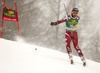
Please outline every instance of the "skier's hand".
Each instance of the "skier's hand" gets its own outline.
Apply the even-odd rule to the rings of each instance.
[[[57,25],[57,22],[51,22],[50,26],[51,25],[52,26]]]

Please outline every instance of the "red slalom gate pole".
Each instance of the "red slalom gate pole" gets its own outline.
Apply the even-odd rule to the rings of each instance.
[[[18,35],[20,38],[19,26],[19,21],[17,21],[18,29]]]
[[[5,0],[3,2],[3,6],[5,6]]]
[[[17,19],[18,31],[18,35],[20,38],[19,26],[19,21]],[[15,8],[17,12],[17,5],[15,1]],[[17,13],[17,15],[18,15],[18,14]]]
[[[3,27],[3,20],[2,18],[2,22],[1,33],[1,37],[2,39]]]
[[[1,33],[1,37],[2,39],[3,29],[3,20],[4,22],[3,16],[4,10],[3,8],[2,18],[2,22]],[[3,7],[5,7],[5,0],[3,0]]]
[[[15,8],[17,12],[17,5],[15,1]]]

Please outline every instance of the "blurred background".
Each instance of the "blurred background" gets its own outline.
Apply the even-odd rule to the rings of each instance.
[[[71,11],[73,7],[77,7],[79,9],[79,13],[80,19],[78,26],[78,38],[79,46],[82,50],[82,51],[87,59],[89,59],[93,60],[97,62],[100,62],[100,34],[99,30],[100,26],[100,11],[99,6],[100,1],[98,0],[5,0],[5,6],[10,9],[15,9],[14,1],[15,2],[17,2],[19,22],[20,32],[20,38],[21,38],[26,42],[30,44],[33,44],[45,47],[54,49],[62,52],[67,53],[66,49],[65,36],[65,23],[63,23],[57,26],[50,26],[50,23],[61,19],[66,16],[66,12],[64,7],[64,3],[66,5],[66,9],[67,9],[69,16],[71,13]],[[3,31],[3,38],[9,40],[16,41],[18,35],[18,31],[17,22],[5,21],[4,20]],[[0,0],[0,23],[1,21],[0,28],[0,33],[1,31],[2,20],[3,4],[2,6],[3,0]],[[76,51],[73,46],[73,44],[71,41],[71,46],[73,53],[73,54],[78,56]]]

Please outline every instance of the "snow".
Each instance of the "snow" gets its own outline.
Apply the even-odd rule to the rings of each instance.
[[[93,5],[94,3],[93,7],[94,6],[92,10],[92,13],[94,13],[94,15],[97,15],[99,11],[100,12],[99,8],[100,4],[100,0],[95,0],[97,1],[93,1]]]
[[[74,59],[74,65],[71,65],[69,62],[68,55],[65,53],[64,53],[57,51],[46,48],[41,47],[34,45],[32,45],[20,42],[16,42],[3,39],[0,39],[0,73],[100,73],[100,63],[94,62],[90,60],[86,60],[87,62],[87,66],[85,67],[83,67],[82,63],[79,57],[75,56],[73,57]]]

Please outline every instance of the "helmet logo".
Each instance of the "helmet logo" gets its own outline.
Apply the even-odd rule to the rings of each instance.
[[[73,8],[72,11],[78,12],[80,11],[76,8]]]

